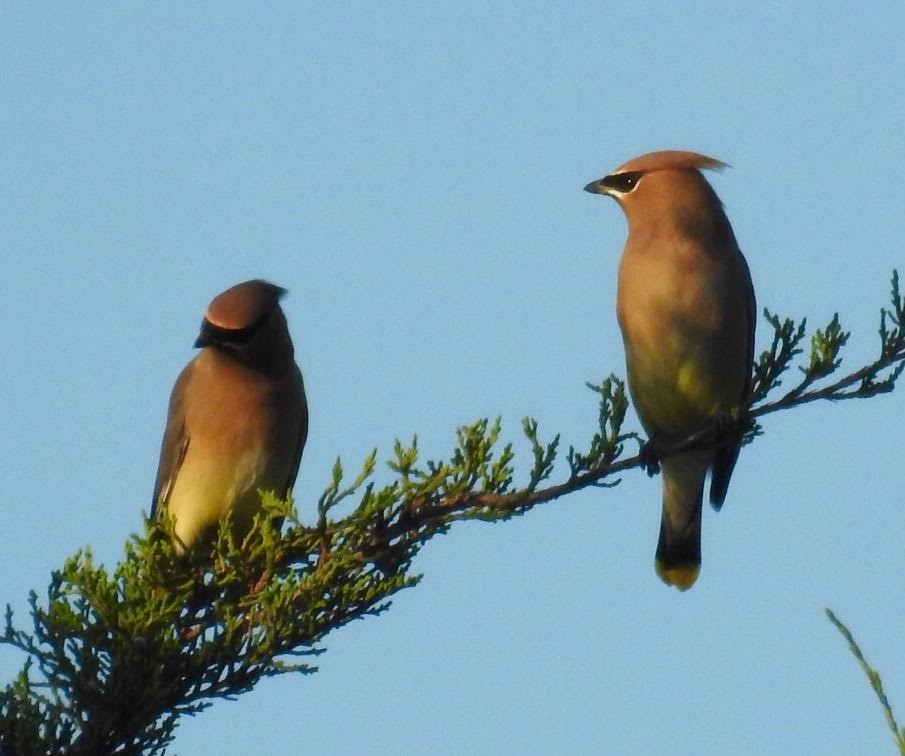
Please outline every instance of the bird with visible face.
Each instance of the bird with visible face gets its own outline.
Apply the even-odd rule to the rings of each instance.
[[[254,515],[261,509],[261,491],[271,491],[284,498],[294,485],[307,436],[308,410],[301,372],[295,361],[287,321],[279,303],[286,290],[262,280],[250,280],[231,287],[214,298],[207,309],[195,347],[202,350],[180,373],[171,395],[153,497],[151,516],[172,518],[177,552],[211,541],[221,520],[229,516],[234,535],[241,540],[251,527]]]
[[[636,157],[601,179],[587,184],[585,191],[614,197],[628,220],[628,236],[619,265],[617,313],[625,348],[628,384],[635,409],[654,449],[677,444],[745,405],[750,396],[755,322],[755,298],[749,270],[719,198],[700,171],[724,169],[725,163],[692,151],[659,151]],[[705,477],[710,472],[710,502],[717,510],[722,506],[739,451],[737,439],[713,448],[691,449],[663,457],[663,506],[655,569],[664,581],[685,591],[697,580],[701,561],[701,520]]]

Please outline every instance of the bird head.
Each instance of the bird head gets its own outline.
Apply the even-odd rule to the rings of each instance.
[[[713,212],[722,217],[722,203],[701,173],[704,169],[721,170],[728,167],[725,163],[695,152],[668,150],[648,153],[630,160],[602,178],[587,184],[584,188],[588,192],[607,195],[615,199],[623,209],[631,226],[646,222],[665,213],[680,213],[684,216]]]
[[[286,290],[269,282],[255,279],[238,284],[224,291],[212,300],[204,317],[199,335],[194,344],[195,348],[212,348],[229,355],[241,362],[252,367],[269,371],[292,359],[293,351],[286,320],[279,303]]]

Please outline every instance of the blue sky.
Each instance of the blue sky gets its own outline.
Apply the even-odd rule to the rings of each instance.
[[[266,277],[290,289],[285,305],[308,387],[312,429],[295,494],[308,518],[337,453],[353,468],[369,450],[417,433],[427,456],[447,455],[456,425],[499,413],[512,440],[525,414],[579,447],[593,434],[596,406],[584,383],[625,369],[614,311],[616,267],[626,225],[616,204],[581,192],[583,185],[637,154],[661,148],[695,149],[734,166],[713,179],[749,261],[760,305],[822,326],[836,310],[853,334],[845,366],[870,360],[893,266],[903,271],[905,10],[900,3],[759,3],[559,3],[384,3],[6,4],[0,25],[0,242],[5,355],[0,373],[3,599],[23,614],[28,589],[44,590],[51,570],[82,545],[112,565],[149,502],[169,391],[191,348],[205,304],[221,289],[248,277]],[[426,576],[382,617],[353,624],[329,637],[318,675],[266,681],[255,691],[181,723],[175,753],[616,753],[649,754],[882,753],[892,748],[879,707],[822,608],[830,605],[852,627],[905,719],[905,665],[902,661],[905,474],[902,463],[903,389],[867,402],[812,406],[767,418],[764,436],[743,451],[723,512],[705,512],[703,575],[684,595],[663,587],[652,571],[659,516],[659,483],[635,471],[615,489],[583,492],[501,525],[465,524],[425,547],[415,566]],[[7,681],[22,660],[2,650],[0,680]]]

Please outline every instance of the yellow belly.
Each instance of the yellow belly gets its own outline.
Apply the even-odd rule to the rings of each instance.
[[[728,412],[741,399],[742,385],[737,376],[738,370],[720,369],[718,355],[706,352],[706,346],[690,344],[684,349],[669,349],[665,346],[651,350],[642,350],[626,343],[629,388],[636,410],[648,434],[666,437],[680,437],[701,429],[710,417],[721,412]]]
[[[250,527],[255,513],[260,509],[260,489],[268,490],[275,487],[262,468],[261,455],[252,450],[237,460],[224,460],[210,454],[205,454],[203,449],[191,445],[180,469],[167,504],[167,514],[173,519],[177,542],[187,547],[215,531],[222,519],[229,515],[236,535],[240,539]]]

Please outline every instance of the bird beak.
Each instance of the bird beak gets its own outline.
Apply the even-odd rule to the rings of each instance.
[[[584,191],[591,193],[598,194],[608,194],[606,187],[603,186],[601,178],[589,183],[584,187]]]
[[[203,348],[211,346],[214,342],[211,334],[207,326],[206,320],[202,325],[201,330],[194,344],[194,348]]]

